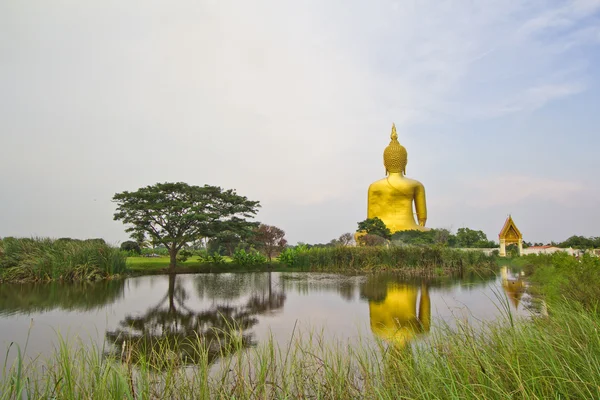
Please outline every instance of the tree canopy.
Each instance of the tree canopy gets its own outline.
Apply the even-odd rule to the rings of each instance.
[[[488,241],[487,237],[483,231],[479,230],[474,230],[467,228],[463,227],[458,229],[456,235],[457,247],[472,248],[489,248],[496,247],[496,244],[492,241]]]
[[[368,234],[375,235],[382,237],[389,240],[392,235],[389,229],[382,220],[376,217],[375,218],[367,219],[358,223],[358,232],[363,231]]]
[[[260,206],[259,201],[251,201],[232,190],[225,190],[219,187],[207,185],[201,186],[191,186],[182,182],[176,183],[159,183],[141,188],[134,192],[125,191],[114,195],[112,200],[118,205],[113,220],[119,220],[128,225],[127,232],[143,232],[156,242],[166,246],[170,255],[170,269],[175,269],[177,253],[187,243],[203,237],[212,238],[226,231],[242,233],[252,231],[258,223],[247,220],[255,216]]]
[[[578,249],[600,248],[600,237],[591,237],[587,238],[583,236],[574,235],[557,245],[559,247],[565,248],[570,247]]]
[[[392,242],[397,243],[416,245],[439,245],[451,247],[478,248],[494,248],[498,246],[494,241],[489,241],[485,233],[479,230],[474,230],[467,228],[459,228],[456,234],[452,234],[448,229],[441,228],[439,229],[432,229],[425,231],[412,230],[395,232],[392,236]]]
[[[253,242],[256,243],[257,248],[263,252],[268,258],[270,262],[273,255],[284,250],[287,245],[287,241],[285,238],[285,232],[278,227],[264,224],[260,224],[254,233]]]

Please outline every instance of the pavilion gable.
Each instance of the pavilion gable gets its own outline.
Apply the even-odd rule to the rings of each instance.
[[[516,242],[522,239],[522,234],[516,226],[510,214],[508,218],[507,218],[503,227],[499,234],[499,239],[503,239],[509,242]]]

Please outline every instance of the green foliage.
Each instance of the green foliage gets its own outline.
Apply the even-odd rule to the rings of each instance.
[[[247,251],[243,249],[239,249],[234,252],[232,258],[233,262],[239,265],[244,266],[248,266],[263,265],[267,263],[267,258],[258,252],[253,250]]]
[[[600,258],[591,256],[587,254],[580,258],[573,257],[562,251],[552,254],[527,255],[520,258],[519,262],[532,282],[537,283],[537,288],[550,302],[559,303],[565,300],[583,305],[586,309],[600,311]]]
[[[245,230],[238,232],[228,230],[218,234],[208,241],[207,248],[210,253],[218,253],[222,255],[232,256],[236,249],[241,247],[246,248],[250,247],[248,241],[252,238],[253,232],[252,230]]]
[[[218,265],[221,265],[226,263],[226,259],[222,255],[218,253],[215,253],[201,252],[198,258],[198,261],[202,263],[206,263]]]
[[[392,243],[398,245],[405,245],[428,246],[438,245],[450,247],[471,248],[490,248],[499,247],[494,241],[488,241],[486,236],[482,231],[478,231],[467,228],[459,228],[456,235],[452,234],[448,229],[441,229],[430,229],[426,231],[415,230],[399,231],[392,234],[391,239]],[[375,227],[373,230],[376,231]]]
[[[367,219],[358,223],[358,232],[366,232],[367,234],[371,234],[379,236],[389,240],[391,237],[391,233],[389,229],[381,219],[374,217],[376,218]]]
[[[359,237],[359,244],[365,246],[381,246],[385,245],[389,242],[384,238],[375,234],[367,234]]]
[[[1,254],[0,259],[0,281],[18,281],[55,280],[74,281],[103,279],[126,271],[126,257],[117,249],[109,246],[102,240],[55,240],[47,238],[5,238],[0,241]]]
[[[280,253],[278,257],[278,261],[290,267],[297,267],[299,264],[299,255],[308,251],[309,251],[309,247],[303,244],[293,247],[289,247],[285,249]]]
[[[464,248],[493,248],[498,246],[492,241],[488,241],[487,237],[483,231],[479,230],[474,230],[467,228],[458,228],[456,235],[456,246]]]
[[[121,244],[120,249],[127,252],[132,253],[139,255],[141,254],[141,249],[138,243],[134,241],[126,241],[122,243]]]
[[[404,231],[399,231],[393,234],[391,238],[394,243],[410,244],[415,245],[432,245],[436,243],[436,230],[432,230],[426,231],[412,230]]]
[[[188,260],[189,257],[193,256],[193,252],[189,250],[185,249],[181,249],[183,250],[180,250],[177,256],[177,261],[182,263]]]
[[[313,247],[299,246],[295,248],[288,248],[281,253],[278,259],[281,263],[291,267],[307,270],[350,271],[369,271],[373,270],[398,269],[411,273],[439,274],[439,272],[451,274],[473,269],[478,270],[488,270],[496,268],[495,259],[480,252],[472,251],[472,252],[456,250],[440,247],[417,247],[413,246],[391,247]]]
[[[114,219],[130,225],[126,232],[143,233],[156,243],[162,243],[169,251],[171,259],[170,268],[175,268],[177,253],[188,243],[203,238],[213,238],[225,232],[232,232],[242,236],[250,233],[258,223],[247,221],[255,215],[260,206],[258,202],[249,200],[245,197],[239,195],[233,190],[226,190],[213,186],[191,186],[182,182],[176,183],[159,183],[141,188],[134,192],[124,192],[113,195],[113,201],[118,204]]]
[[[558,247],[565,248],[586,249],[596,248],[600,248],[600,237],[592,237],[588,238],[581,236],[577,236],[575,235],[570,237],[566,240],[558,245]]]

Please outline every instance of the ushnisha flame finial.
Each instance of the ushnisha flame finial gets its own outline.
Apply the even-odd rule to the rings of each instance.
[[[393,141],[397,141],[398,137],[395,125],[395,123],[393,123],[392,127],[391,136],[391,140]]]

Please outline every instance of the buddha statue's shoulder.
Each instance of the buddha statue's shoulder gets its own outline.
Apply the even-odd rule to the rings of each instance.
[[[388,177],[381,179],[374,182],[369,186],[369,190],[377,190],[381,188],[386,188],[392,185],[396,187],[400,186],[401,187],[412,188],[423,187],[423,185],[420,181],[404,177],[398,178]]]
[[[380,187],[386,186],[388,185],[388,181],[387,178],[383,178],[383,179],[378,180],[370,184],[369,189],[369,190],[374,189],[376,189]]]
[[[420,181],[413,179],[408,178],[404,178],[407,182],[410,185],[416,187],[418,186],[423,187],[423,185]]]

